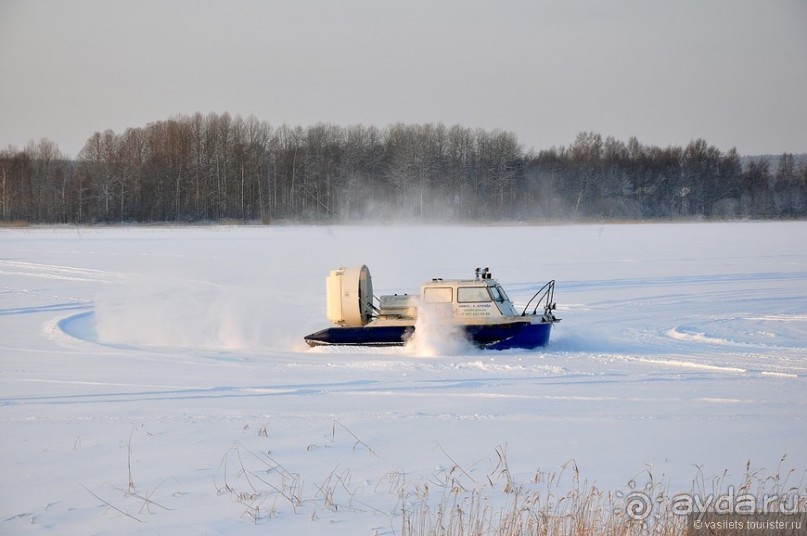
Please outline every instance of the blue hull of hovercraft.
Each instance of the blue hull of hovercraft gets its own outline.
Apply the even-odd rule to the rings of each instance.
[[[467,325],[463,327],[467,337],[474,345],[481,348],[498,350],[515,349],[531,349],[548,345],[552,323],[511,322],[505,324],[483,325]],[[321,330],[305,337],[306,342],[311,346],[326,345],[370,346],[399,346],[405,344],[415,331],[414,326],[367,326],[363,327],[334,327]]]

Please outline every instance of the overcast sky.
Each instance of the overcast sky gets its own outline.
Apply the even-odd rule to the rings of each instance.
[[[439,122],[515,132],[526,150],[571,144],[579,131],[591,131],[625,140],[634,135],[645,145],[684,145],[698,137],[725,151],[735,146],[741,154],[807,152],[807,0],[590,0],[302,1],[0,0],[0,149],[46,137],[56,142],[64,154],[75,156],[93,132],[109,129],[119,132],[180,114],[228,112],[281,124],[308,126],[321,122],[343,125]]]

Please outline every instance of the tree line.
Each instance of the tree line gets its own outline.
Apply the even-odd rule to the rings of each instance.
[[[384,128],[320,124],[305,128],[283,125],[276,128],[253,117],[195,113],[116,133],[110,130],[91,135],[75,160],[64,157],[54,142],[44,139],[21,150],[9,148],[0,152],[0,220],[61,223],[208,221],[222,220],[323,222],[405,218],[424,221],[608,219],[629,220],[664,218],[804,218],[807,214],[807,161],[786,153],[774,160],[762,157],[744,162],[734,149],[724,153],[699,138],[682,147],[645,146],[634,137],[625,142],[591,132],[580,133],[570,146],[526,152],[513,133],[434,124],[394,124]]]

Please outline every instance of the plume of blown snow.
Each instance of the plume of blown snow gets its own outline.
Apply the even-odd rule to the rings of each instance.
[[[473,351],[473,347],[460,326],[453,322],[452,308],[451,304],[437,303],[425,303],[421,302],[418,307],[418,312],[415,327],[415,331],[405,346],[406,352],[417,356],[430,357],[465,354]]]
[[[150,281],[114,289],[105,289],[96,296],[94,307],[95,328],[100,342],[140,346],[177,347],[235,350],[262,348],[271,346],[293,347],[301,343],[297,321],[303,306],[290,300],[281,290],[251,280],[244,286],[212,284],[203,285],[172,280],[164,282]]]

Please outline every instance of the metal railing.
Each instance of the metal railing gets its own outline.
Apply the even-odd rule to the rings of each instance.
[[[531,314],[536,315],[539,307],[543,304],[545,312],[549,313],[557,307],[554,301],[555,280],[551,280],[538,290],[529,301],[520,316],[526,316],[527,311],[532,303],[537,299],[537,300]]]

